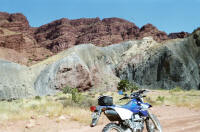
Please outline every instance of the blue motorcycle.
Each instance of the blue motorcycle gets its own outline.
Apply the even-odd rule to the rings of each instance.
[[[144,124],[146,124],[146,128],[148,132],[162,132],[162,129],[159,121],[155,115],[150,113],[148,109],[152,107],[149,103],[144,103],[142,98],[147,97],[143,94],[149,91],[145,90],[139,90],[139,91],[131,93],[130,95],[125,94],[124,97],[119,100],[123,100],[128,99],[130,100],[127,104],[123,105],[114,105],[113,102],[113,98],[110,96],[100,96],[98,99],[98,106],[91,106],[90,109],[93,113],[92,114],[92,122],[90,126],[92,127],[96,126],[97,123],[102,112],[106,115],[106,117],[112,122],[108,124],[103,128],[102,132],[110,132],[114,131],[119,132],[143,132],[144,128]]]

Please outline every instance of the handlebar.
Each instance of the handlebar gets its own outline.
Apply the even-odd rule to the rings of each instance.
[[[125,96],[118,100],[129,99],[130,98],[126,93]]]
[[[139,98],[143,97],[147,97],[146,96],[141,94],[145,94],[143,93],[148,92],[148,90],[143,89],[145,90],[140,90],[136,92],[131,93],[129,96],[126,94],[125,93],[124,97],[123,97],[119,100],[128,99],[136,98],[141,97]]]

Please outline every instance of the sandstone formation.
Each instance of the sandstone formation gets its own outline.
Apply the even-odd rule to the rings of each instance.
[[[28,31],[30,27],[29,24],[28,20],[26,18],[23,14],[19,13],[13,14],[9,14],[4,12],[0,12],[0,27],[5,28],[12,31],[20,32],[24,32]]]
[[[151,24],[147,24],[143,26],[140,30],[139,36],[141,40],[143,37],[147,37],[152,36],[154,40],[158,41],[156,42],[161,42],[165,40],[168,40],[169,39],[166,33],[158,30],[156,27]]]
[[[0,12],[0,49],[3,53],[0,53],[0,58],[5,60],[9,60],[18,63],[22,64],[29,65],[33,64],[39,61],[47,58],[47,56],[51,56],[52,54],[51,52],[37,44],[36,39],[35,41],[34,34],[35,28],[31,28],[28,21],[24,15],[20,13],[13,14],[3,13],[5,12]],[[9,51],[9,56],[11,57],[4,56],[8,53],[6,52]]]
[[[55,53],[57,53],[63,50],[71,47],[75,45],[86,43],[92,43],[99,46],[106,46],[114,43],[118,43],[128,39],[135,39],[138,33],[139,29],[136,25],[132,23],[122,19],[116,18],[109,18],[101,20],[98,18],[94,18],[89,19],[83,18],[81,19],[74,20],[64,19],[58,20],[38,28],[35,33],[35,37],[38,43],[51,51]],[[128,36],[132,36],[131,38]]]
[[[189,33],[187,32],[179,32],[177,33],[171,33],[167,36],[171,39],[181,38],[185,38],[189,36]]]
[[[169,36],[164,32],[160,31],[155,27],[153,25],[149,24],[144,25],[141,29],[137,27],[134,23],[118,18],[106,18],[102,20],[98,18],[83,18],[79,19],[71,20],[64,18],[57,20],[39,27],[34,28],[30,26],[28,21],[24,15],[20,13],[10,14],[4,12],[0,12],[0,49],[5,52],[10,49],[14,50],[14,52],[19,54],[16,56],[22,56],[26,59],[20,59],[20,57],[16,57],[13,55],[10,60],[8,57],[0,56],[0,58],[7,60],[13,61],[17,63],[24,64],[29,66],[43,60],[64,50],[72,47],[79,44],[87,43],[91,43],[97,46],[107,46],[115,43],[119,43],[128,40],[142,39],[144,37],[152,36],[155,41],[161,42],[169,39],[182,38],[187,37],[187,34],[181,33],[170,34]]]

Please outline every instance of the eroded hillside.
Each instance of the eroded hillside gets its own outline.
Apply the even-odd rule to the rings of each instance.
[[[81,91],[89,90],[100,91],[116,90],[116,86],[120,79],[126,79],[139,86],[145,88],[159,88],[170,89],[179,86],[184,89],[200,89],[200,30],[198,29],[190,35],[184,32],[167,34],[159,30],[151,24],[146,25],[139,29],[135,24],[119,18],[108,18],[101,20],[99,18],[81,19],[71,20],[64,18],[36,28],[30,27],[26,17],[19,13],[15,14],[1,13],[0,14],[0,99],[19,98],[32,96],[53,94],[67,86],[77,88]]]
[[[188,33],[183,32],[179,33],[173,33],[168,35],[164,32],[159,30],[154,26],[150,24],[146,24],[141,28],[137,27],[134,23],[118,18],[106,18],[102,20],[98,18],[84,18],[72,20],[66,19],[68,18],[63,18],[41,26],[32,28],[24,15],[20,13],[13,14],[9,14],[4,12],[0,12],[0,58],[6,60],[12,61],[13,62],[30,66],[48,58],[49,57],[74,46],[85,43],[91,43],[97,46],[107,46],[115,43],[119,43],[124,41],[131,40],[141,39],[144,37],[152,36],[156,41],[161,42],[170,39],[187,37]]]
[[[2,76],[0,76],[0,98],[18,98],[30,96],[54,94],[57,91],[67,86],[78,88],[80,90],[89,90],[101,91],[116,90],[117,82],[121,79],[126,79],[145,88],[161,88],[170,89],[179,86],[185,89],[199,89],[200,79],[199,75],[200,67],[199,68],[200,60],[200,48],[199,44],[200,40],[200,30],[197,30],[187,38],[171,40],[160,43],[155,41],[150,37],[146,37],[141,40],[136,40],[128,41],[103,47],[99,47],[92,44],[84,44],[75,46],[47,59],[30,67],[24,66],[14,63],[5,61],[1,61],[0,66],[1,67],[0,72]]]

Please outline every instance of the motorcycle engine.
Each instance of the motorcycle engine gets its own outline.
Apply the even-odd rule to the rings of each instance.
[[[142,132],[144,127],[144,122],[142,118],[139,118],[141,117],[137,114],[133,116],[134,118],[133,117],[132,122],[134,125],[134,132]]]
[[[126,125],[130,127],[131,128],[133,132],[142,132],[144,127],[144,122],[142,118],[140,118],[140,116],[136,114],[137,115],[133,115],[131,120],[125,120]]]

